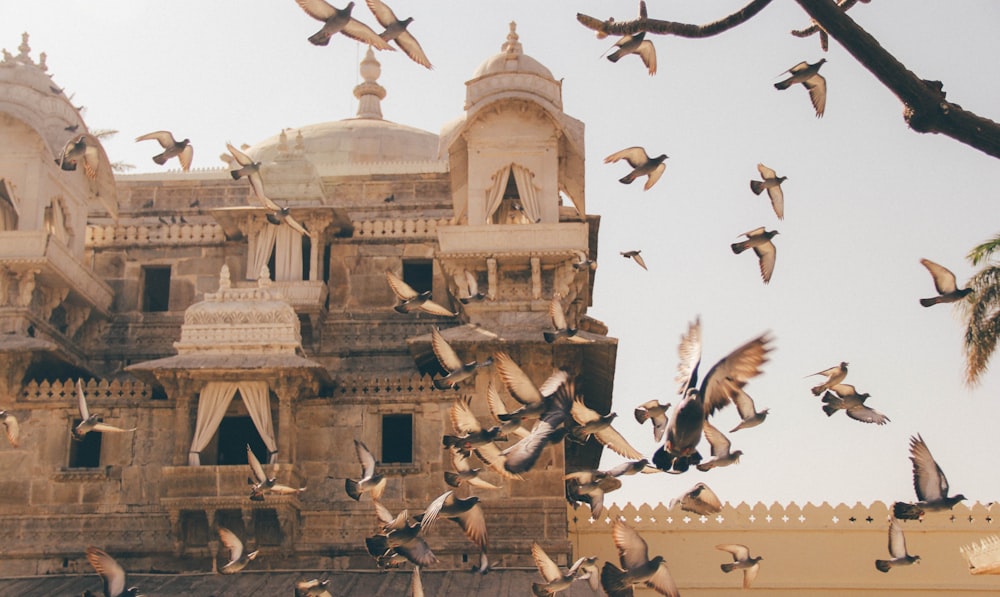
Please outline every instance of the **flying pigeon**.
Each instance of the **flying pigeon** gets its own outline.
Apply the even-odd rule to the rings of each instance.
[[[641,250],[628,250],[630,251],[620,252],[620,253],[624,258],[628,259],[632,259],[640,266],[645,270],[648,270],[643,258],[640,256]]]
[[[432,327],[431,344],[434,352],[442,368],[448,373],[444,377],[434,379],[435,388],[442,390],[449,389],[458,389],[460,383],[473,377],[478,369],[493,365],[493,358],[489,357],[481,363],[474,360],[465,363],[447,342],[441,334],[437,327]]]
[[[765,284],[769,283],[774,269],[776,257],[776,250],[771,240],[779,232],[775,230],[766,232],[765,227],[760,227],[742,234],[741,236],[746,236],[747,240],[731,244],[731,248],[734,254],[739,254],[749,248],[753,249],[759,260],[759,265],[762,279]]]
[[[331,582],[328,577],[321,579],[312,579],[305,581],[300,581],[295,584],[295,597],[333,597],[328,588]]]
[[[503,441],[506,437],[501,427],[494,427],[488,430],[483,429],[471,408],[471,395],[457,400],[452,405],[450,412],[452,424],[457,433],[463,434],[463,441],[453,442],[452,450],[459,453],[463,456],[467,456],[470,450],[475,452],[478,458],[506,479],[520,479],[519,475],[513,474],[504,467],[506,459],[501,450],[493,440]],[[446,447],[449,442],[445,441]],[[460,472],[459,477],[463,478]]]
[[[95,414],[90,414],[87,406],[83,388],[82,381],[78,379],[76,385],[79,411],[81,417],[81,421],[73,431],[73,438],[77,440],[82,440],[86,434],[92,431],[104,433],[107,432],[133,432],[137,428],[123,429],[103,423],[103,417]]]
[[[266,196],[264,192],[263,184],[260,172],[261,163],[253,160],[250,156],[236,148],[231,143],[227,143],[227,148],[233,158],[230,163],[234,162],[240,168],[235,168],[230,171],[231,176],[235,181],[243,177],[247,178],[256,197],[262,202]]]
[[[806,377],[821,375],[828,379],[823,383],[810,389],[814,396],[819,396],[825,391],[830,389],[834,386],[841,383],[847,376],[849,363],[845,362],[841,362],[840,364],[810,375]]]
[[[605,562],[601,575],[601,585],[610,596],[621,596],[631,594],[630,588],[634,585],[644,585],[667,597],[679,597],[680,593],[668,569],[663,557],[658,555],[651,559],[648,556],[648,548],[646,543],[638,533],[619,519],[614,519],[612,529],[612,536],[620,558],[622,570],[610,562]]]
[[[268,477],[265,472],[263,467],[248,444],[247,447],[248,464],[251,471],[251,477],[248,478],[248,484],[252,485],[250,499],[254,501],[263,501],[265,494],[270,493],[278,495],[288,495],[297,494],[305,490],[305,487],[297,488],[278,483],[276,477]],[[277,470],[277,463],[274,466],[275,473]]]
[[[126,588],[126,573],[122,566],[115,561],[109,554],[94,546],[88,546],[85,552],[86,558],[101,578],[103,583],[103,597],[138,597],[139,593],[136,587]]]
[[[639,424],[643,424],[647,420],[652,420],[654,440],[658,443],[662,441],[664,432],[666,428],[668,419],[667,413],[671,405],[670,403],[660,404],[655,398],[640,405],[634,409],[634,417]]]
[[[553,395],[543,401],[545,408],[540,417],[528,435],[501,453],[506,457],[503,466],[509,473],[518,474],[526,472],[534,466],[545,447],[561,438],[566,431],[560,427],[570,416],[570,409],[575,394],[573,381],[567,381],[560,385]]]
[[[467,484],[472,487],[487,489],[498,489],[498,486],[491,483],[480,477],[481,468],[472,468],[469,462],[469,456],[463,454],[460,450],[452,449],[451,451],[452,461],[455,471],[445,471],[444,476],[446,483],[450,486],[457,488],[463,484]],[[499,449],[496,450],[499,455]]]
[[[758,574],[759,568],[759,563],[763,558],[759,556],[755,557],[751,557],[748,549],[745,545],[737,544],[718,544],[716,549],[728,552],[732,555],[733,562],[720,564],[722,571],[727,573],[732,571],[741,569],[744,571],[742,588],[746,589],[750,588],[751,584]]]
[[[804,61],[792,67],[787,71],[791,76],[773,85],[776,89],[783,90],[799,82],[808,89],[810,98],[816,112],[816,117],[820,118],[824,115],[826,100],[826,80],[818,71],[826,61],[825,57],[812,65]]]
[[[769,409],[766,408],[761,411],[757,411],[753,399],[740,388],[732,397],[734,403],[741,418],[741,422],[734,428],[729,431],[731,433],[741,429],[751,428],[759,425],[763,423],[769,413]]]
[[[668,158],[667,154],[662,154],[654,158],[649,157],[643,147],[633,146],[612,154],[605,158],[604,163],[614,163],[624,158],[633,169],[630,173],[618,180],[624,184],[630,184],[637,178],[641,176],[647,176],[647,180],[644,186],[644,190],[649,190],[659,179],[665,170],[664,160]]]
[[[540,415],[546,410],[549,399],[568,379],[568,374],[562,370],[554,371],[540,386],[536,386],[527,375],[513,360],[506,352],[500,351],[493,354],[494,363],[501,380],[512,397],[523,407],[505,415],[497,415],[501,421],[519,421],[527,417]]]
[[[832,392],[826,392],[822,398],[823,410],[829,417],[839,410],[844,410],[847,416],[853,419],[867,423],[874,423],[881,426],[890,421],[889,417],[865,405],[865,401],[871,396],[867,393],[858,394],[854,386],[847,384],[839,384],[831,388]]]
[[[616,50],[607,57],[610,62],[615,63],[623,57],[632,54],[639,56],[646,67],[650,76],[656,74],[656,55],[655,48],[652,42],[644,39],[645,31],[630,35],[625,35],[615,43]]]
[[[458,288],[461,292],[458,297],[461,303],[466,304],[484,299],[486,295],[478,290],[478,282],[475,274],[467,269],[463,269],[454,275],[454,280]]]
[[[568,338],[574,338],[577,332],[577,328],[569,328],[561,300],[561,293],[553,293],[549,308],[549,314],[553,329],[543,331],[543,336],[547,343],[554,343],[558,338],[564,336]]]
[[[0,410],[0,420],[4,424],[7,439],[13,448],[18,448],[20,433],[18,420],[14,415],[5,410]]]
[[[218,570],[223,574],[234,574],[242,570],[253,560],[259,555],[259,549],[245,554],[243,543],[236,534],[224,527],[220,527],[218,530],[219,537],[224,546],[229,550],[229,561]]]
[[[711,447],[711,458],[696,465],[696,468],[700,471],[705,472],[713,468],[726,466],[738,463],[740,458],[743,454],[741,450],[731,451],[731,442],[717,429],[706,420],[703,425],[703,432]]]
[[[896,518],[890,517],[890,521],[888,533],[888,548],[891,559],[886,560],[880,559],[875,559],[875,567],[880,571],[886,573],[893,567],[910,565],[920,560],[920,556],[913,556],[908,554],[902,527]]]
[[[380,0],[366,0],[367,5],[377,20],[385,29],[379,36],[386,42],[393,41],[402,49],[411,60],[429,69],[433,68],[417,40],[409,32],[407,27],[413,20],[412,16],[404,20],[399,20],[390,8]]]
[[[774,211],[779,220],[783,219],[784,212],[783,203],[783,194],[781,185],[788,177],[778,177],[775,171],[761,163],[758,163],[757,168],[763,180],[762,181],[750,180],[750,188],[755,195],[759,195],[765,190],[767,191]]]
[[[927,259],[921,259],[920,263],[926,267],[931,274],[933,278],[935,288],[938,293],[938,296],[918,300],[922,306],[927,307],[940,303],[950,303],[959,301],[974,291],[970,288],[957,289],[956,276],[948,269],[938,264]]]
[[[597,266],[597,261],[589,259],[586,253],[579,250],[574,251],[577,257],[577,261],[573,262],[572,267],[576,270],[580,270],[585,268],[589,268],[592,271],[596,270]]]
[[[401,303],[393,308],[400,313],[408,313],[418,310],[434,315],[451,317],[457,315],[431,300],[431,290],[419,293],[392,272],[387,270],[385,274],[388,283],[393,293]]]
[[[364,443],[356,439],[354,441],[357,457],[362,467],[361,479],[357,481],[346,479],[345,488],[348,495],[356,501],[360,501],[362,494],[369,493],[373,500],[380,500],[385,488],[387,481],[383,475],[375,473],[376,460]]]
[[[607,472],[592,470],[584,470],[564,475],[566,498],[571,505],[578,503],[587,503],[590,508],[592,518],[598,519],[603,511],[604,495],[618,489],[622,486],[621,480]]]
[[[422,528],[420,524],[409,524],[405,511],[400,514],[401,523],[399,527],[390,529],[371,537],[366,537],[365,541],[367,550],[383,568],[398,565],[398,555],[418,566],[429,566],[439,561],[421,534]]]
[[[322,28],[307,39],[316,46],[324,46],[328,45],[333,35],[340,33],[356,41],[367,44],[381,50],[392,50],[388,43],[384,40],[369,27],[351,16],[354,5],[353,1],[349,2],[344,9],[338,9],[323,0],[296,0],[299,6],[310,16],[324,23]]]
[[[523,438],[530,432],[521,425],[521,420],[510,417],[506,405],[499,392],[493,379],[490,379],[487,389],[487,401],[490,412],[494,419],[500,426],[504,433],[517,435]]]
[[[591,579],[591,586],[593,590],[597,590],[596,581],[597,577],[589,567],[596,567],[596,558],[581,557],[577,559],[569,569],[564,573],[555,562],[551,559],[537,542],[533,542],[531,549],[532,557],[545,583],[532,582],[532,592],[537,597],[549,597],[568,588],[575,580]]]
[[[681,509],[687,511],[697,514],[706,516],[719,513],[721,511],[722,505],[718,497],[705,483],[699,482],[689,490],[677,498],[671,500],[669,507],[672,509],[675,505],[679,505]]]
[[[925,512],[948,510],[961,501],[966,499],[964,495],[948,496],[949,484],[943,472],[934,459],[921,436],[910,437],[910,449],[913,468],[914,488],[919,502],[913,503],[897,502],[893,504],[893,513],[896,518],[905,520],[922,519]]]
[[[73,137],[66,143],[60,155],[55,161],[63,171],[75,171],[78,163],[82,162],[86,176],[92,180],[96,179],[98,166],[100,165],[101,155],[97,138],[92,135],[84,133]]]
[[[152,160],[159,165],[163,165],[170,158],[177,157],[183,171],[189,171],[190,169],[193,156],[193,147],[187,138],[177,142],[170,131],[156,131],[138,137],[134,140],[137,142],[148,140],[156,140],[164,150],[162,153],[153,156]]]
[[[679,392],[685,397],[675,406],[667,426],[665,443],[653,455],[652,463],[662,470],[680,473],[685,472],[691,464],[698,464],[702,458],[696,448],[702,437],[706,417],[730,403],[735,393],[761,372],[761,366],[767,362],[771,339],[766,333],[743,344],[715,364],[698,387],[698,370],[701,358],[701,334],[700,319],[695,319],[689,326],[678,347],[680,361],[676,378]]]
[[[483,554],[487,551],[488,539],[484,512],[478,497],[459,498],[454,495],[454,491],[449,490],[434,500],[423,513],[414,516],[424,530],[429,529],[439,517],[447,518],[457,523],[470,541],[476,545]]]
[[[570,414],[578,426],[570,429],[571,436],[582,442],[586,442],[590,437],[594,437],[598,442],[620,455],[631,460],[638,460],[642,458],[642,454],[631,445],[612,425],[612,421],[618,416],[615,412],[603,415],[585,405],[583,395],[577,395],[571,405]]]

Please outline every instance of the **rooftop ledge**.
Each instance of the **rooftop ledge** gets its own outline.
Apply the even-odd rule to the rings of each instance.
[[[556,254],[577,251],[588,251],[588,225],[584,222],[562,222],[558,223],[469,225],[446,226],[437,228],[438,241],[441,254],[500,254],[513,252],[522,253],[551,253]]]

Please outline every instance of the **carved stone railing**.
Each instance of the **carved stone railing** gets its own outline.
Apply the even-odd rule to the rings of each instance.
[[[174,223],[159,225],[89,225],[86,230],[85,247],[90,248],[135,245],[196,245],[222,243],[226,240],[221,225],[213,223],[198,224],[194,223]]]
[[[303,280],[294,280],[292,281],[272,281],[268,288],[272,294],[285,300],[298,312],[315,312],[321,310],[325,304],[328,291],[327,284],[321,281]],[[232,284],[236,288],[248,288],[257,286],[257,281],[239,281]]]
[[[385,400],[391,400],[392,395],[409,396],[433,392],[441,393],[444,391],[436,389],[430,376],[411,375],[407,376],[374,377],[358,375],[337,375],[334,380],[335,385],[334,398],[336,399],[342,396],[379,396]]]
[[[436,236],[438,228],[450,225],[449,218],[431,219],[426,218],[408,219],[396,218],[381,220],[364,220],[354,221],[354,238],[426,238],[430,239]]]
[[[129,402],[150,400],[152,396],[152,389],[149,385],[136,381],[102,380],[98,381],[90,380],[84,384],[84,393],[88,403],[92,402],[97,403],[108,401],[115,402]],[[76,401],[76,380],[67,379],[63,381],[29,381],[22,388],[18,399],[31,402],[64,401]]]

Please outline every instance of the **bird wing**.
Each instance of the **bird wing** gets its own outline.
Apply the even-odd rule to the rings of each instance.
[[[687,388],[697,383],[697,372],[701,357],[701,335],[700,318],[697,318],[689,324],[688,329],[682,336],[678,348],[678,354],[679,360],[675,380],[677,384],[677,393],[683,396]]]
[[[769,282],[772,276],[776,260],[776,249],[772,242],[768,240],[760,244],[753,247],[754,252],[758,257],[761,276],[765,284]]]
[[[79,378],[76,383],[78,402],[78,406],[81,418],[85,421],[91,417],[87,405],[83,389],[82,381]]]
[[[162,148],[166,149],[174,146],[176,142],[172,134],[168,131],[157,131],[149,133],[140,136],[135,139],[136,142],[147,140],[155,140],[160,144]]]
[[[454,504],[455,499],[453,490],[448,490],[433,500],[427,507],[419,519],[421,530],[429,529],[436,521],[444,506]]]
[[[364,443],[356,439],[354,441],[358,459],[362,467],[362,478],[371,478],[375,473],[375,468],[376,462],[374,457]]]
[[[550,302],[549,309],[549,314],[553,327],[557,330],[566,330],[568,327],[561,301],[561,295],[558,293],[554,293]]]
[[[396,546],[395,550],[413,563],[419,566],[429,566],[439,561],[433,553],[430,547],[422,537],[417,536],[403,544],[405,545]]]
[[[715,546],[716,549],[728,552],[733,556],[734,561],[739,561],[749,559],[749,550],[745,545],[737,544],[720,544]]]
[[[845,410],[846,415],[851,418],[860,421],[868,423],[873,423],[878,425],[882,425],[890,421],[888,417],[882,413],[863,404],[851,407]]]
[[[456,313],[430,300],[421,302],[418,308],[427,313],[440,316],[451,317],[456,315]]]
[[[841,371],[841,367],[838,365],[813,374],[806,377],[812,376],[816,376],[821,375],[830,378]]]
[[[637,532],[623,522],[616,518],[613,522],[612,533],[613,542],[618,550],[622,566],[628,570],[640,567],[648,563],[648,551],[647,544]]]
[[[262,183],[259,192],[255,185],[254,187],[254,191],[265,207],[270,210],[276,212],[281,212],[284,210],[272,200],[266,196],[263,192]],[[253,185],[253,180],[251,180],[251,185]]]
[[[542,576],[548,583],[562,578],[562,572],[558,566],[551,559],[537,542],[533,542],[531,548],[531,554],[538,569]]]
[[[192,163],[193,157],[193,147],[189,142],[184,148],[178,155],[178,159],[181,165],[183,171],[189,171]]]
[[[777,184],[768,188],[767,191],[774,211],[779,220],[783,219],[784,211],[783,192],[779,184]]]
[[[236,162],[242,166],[250,165],[254,163],[252,159],[245,153],[241,151],[231,144],[228,141],[226,145],[228,150],[236,161]]]
[[[463,434],[476,433],[482,431],[482,427],[472,411],[471,406],[472,396],[465,396],[459,398],[454,401],[450,410],[450,414],[452,423],[456,432]]]
[[[512,480],[522,480],[521,476],[506,469],[505,464],[507,461],[507,457],[495,443],[491,442],[486,444],[475,447],[474,451],[479,459],[481,460],[495,472],[505,479]]]
[[[392,50],[391,46],[367,25],[351,17],[340,32],[344,35],[356,41],[370,45],[380,50]]]
[[[433,351],[443,368],[449,372],[453,372],[462,370],[464,363],[458,356],[454,350],[447,342],[436,327],[432,327],[431,342]]]
[[[797,64],[790,68],[785,72],[793,74],[800,72],[806,69],[810,66],[808,62],[804,61]]]
[[[758,163],[757,168],[763,180],[771,179],[777,177],[776,172],[772,169],[768,167],[761,163]]]
[[[118,433],[131,432],[136,430],[136,428],[125,429],[103,423],[98,423],[93,426],[92,431],[105,433],[107,432],[114,433]]]
[[[577,395],[574,400],[571,406],[571,415],[574,420],[581,425],[598,421],[602,418],[600,414],[586,406],[582,395]]]
[[[506,457],[504,468],[511,473],[518,474],[531,469],[560,426],[568,417],[574,393],[571,382],[560,386],[549,402],[545,411],[527,436],[502,452]]]
[[[230,551],[230,561],[235,561],[239,560],[243,553],[244,546],[238,537],[231,531],[224,527],[220,527],[218,530],[219,537],[224,546]]]
[[[661,177],[665,170],[665,163],[660,163],[648,173],[647,181],[644,186],[644,190],[649,190]],[[637,261],[640,259],[636,256]]]
[[[614,163],[624,158],[634,169],[649,161],[649,157],[644,149],[638,146],[633,146],[614,153],[605,158],[604,163]]]
[[[87,176],[92,179],[96,179],[98,166],[100,165],[101,154],[98,148],[98,143],[95,139],[92,143],[88,143],[84,151],[83,157],[84,163],[84,169]]]
[[[755,405],[751,397],[740,388],[738,388],[731,397],[737,409],[739,415],[743,420],[757,415]]]
[[[749,238],[763,234],[765,232],[765,228],[766,227],[762,226],[741,234],[740,236],[745,236]]]
[[[398,19],[390,7],[379,0],[366,0],[366,4],[381,26],[386,27],[396,23]]]
[[[750,588],[750,586],[757,576],[760,567],[760,563],[756,563],[751,566],[744,569],[743,588],[745,589]]]
[[[679,597],[679,590],[668,569],[665,562],[661,561],[656,571],[646,582],[649,587],[653,588],[658,592],[668,597]]]
[[[825,111],[826,95],[826,82],[823,76],[816,73],[804,81],[803,84],[809,91],[810,98],[816,112],[816,117],[822,117]]]
[[[19,428],[19,423],[16,417],[8,413],[3,416],[3,423],[5,427],[6,435],[12,447],[16,448],[19,447],[19,437],[20,433]]]
[[[296,0],[297,4],[310,16],[320,21],[325,21],[336,14],[336,9],[331,5],[323,0]]]
[[[647,68],[650,76],[656,74],[657,67],[655,47],[652,42],[648,40],[644,40],[639,45],[636,52],[640,57]]]
[[[405,30],[396,37],[395,41],[408,57],[415,62],[431,70],[432,66],[419,43],[409,32]]]
[[[920,262],[931,273],[935,288],[939,294],[944,294],[957,291],[956,277],[950,270],[938,264],[927,259],[921,259]]]
[[[911,460],[913,465],[914,487],[918,499],[922,501],[937,501],[947,496],[949,488],[948,482],[943,472],[934,459],[919,433],[917,437],[911,437],[910,442]]]
[[[734,393],[762,372],[761,367],[767,360],[771,338],[766,333],[747,342],[716,363],[705,377],[701,387],[706,417],[730,402]]]
[[[475,297],[479,294],[478,287],[478,282],[475,274],[467,269],[464,269],[464,280],[469,297]],[[459,282],[460,286],[461,282]]]
[[[891,518],[888,533],[888,550],[892,558],[902,558],[908,555],[905,543],[905,538],[902,527],[896,518]]]
[[[841,398],[845,398],[850,397],[858,395],[857,394],[855,386],[848,384],[844,384],[840,383],[842,384],[837,384],[830,387],[830,390],[837,394]]]
[[[513,398],[523,405],[529,405],[538,403],[543,399],[544,395],[534,384],[527,375],[511,358],[505,351],[498,351],[494,356],[494,363],[502,381]]]
[[[601,429],[592,435],[601,443],[616,453],[626,458],[634,460],[642,459],[643,455],[630,444],[617,430],[610,426]]]
[[[725,457],[730,454],[731,442],[716,428],[707,420],[703,423],[703,432],[706,439],[710,444],[711,448],[711,455],[717,458]]]
[[[478,502],[454,518],[462,529],[468,539],[478,547],[482,552],[486,551],[488,543],[487,531],[484,512],[482,507]]]
[[[251,449],[249,445],[247,445],[247,451],[248,463],[254,478],[257,483],[261,483],[269,480],[260,462]]]
[[[715,492],[708,487],[705,483],[699,482],[682,498],[682,509],[688,500],[688,505],[694,505],[689,502],[697,503],[699,510],[694,510],[698,513],[714,513],[720,511],[722,507],[721,501]],[[710,510],[705,509],[703,506],[708,506]]]
[[[387,270],[385,274],[388,283],[391,289],[398,299],[403,300],[410,300],[420,295],[417,292],[400,278],[391,272]]]
[[[116,562],[111,556],[99,548],[92,546],[88,546],[85,553],[88,561],[103,580],[105,595],[116,596],[124,593],[126,586],[126,574],[121,565]]]

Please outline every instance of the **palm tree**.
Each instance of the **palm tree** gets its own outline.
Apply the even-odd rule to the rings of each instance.
[[[969,280],[966,286],[974,290],[968,299],[959,303],[966,326],[964,349],[966,360],[966,383],[970,386],[975,386],[988,368],[989,361],[1000,339],[1000,234],[976,246],[968,253],[967,258],[973,266],[981,268]]]

